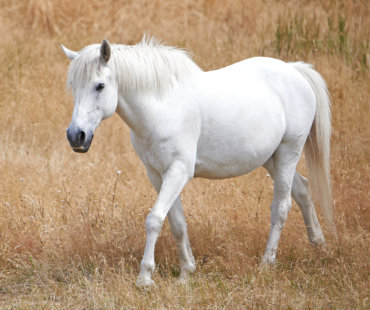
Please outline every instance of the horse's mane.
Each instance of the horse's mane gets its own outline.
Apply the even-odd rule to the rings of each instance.
[[[111,76],[118,84],[123,91],[128,92],[138,90],[144,93],[152,93],[161,94],[172,87],[174,77],[180,82],[182,82],[191,75],[202,70],[192,61],[189,55],[185,50],[173,47],[166,46],[152,38],[145,38],[145,35],[143,39],[140,43],[132,46],[112,44],[111,57],[109,61],[111,72]],[[68,73],[67,90],[71,84],[77,89],[80,89],[92,81],[97,73],[102,69],[100,57],[100,44],[94,44],[86,47],[77,53],[80,54],[71,62]]]

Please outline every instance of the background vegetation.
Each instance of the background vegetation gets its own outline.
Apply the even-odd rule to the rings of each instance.
[[[220,0],[119,0],[58,0],[0,0],[0,83],[0,308],[23,309],[60,308],[83,309],[149,308],[226,309],[246,308],[329,309],[368,308],[370,304],[369,264],[370,230],[370,172],[369,81],[370,49],[370,3],[366,1],[332,0],[328,1]],[[73,51],[106,38],[113,43],[136,44],[145,33],[189,50],[197,64],[205,70],[213,70],[250,57],[262,55],[289,61],[303,60],[313,64],[327,81],[332,98],[333,123],[332,152],[333,203],[339,238],[338,244],[327,230],[321,216],[320,220],[328,241],[326,252],[309,246],[302,216],[297,206],[293,205],[279,245],[276,267],[261,271],[259,264],[267,241],[270,224],[269,219],[273,185],[263,168],[243,177],[223,181],[193,180],[185,188],[182,195],[193,250],[198,268],[186,286],[178,283],[179,263],[174,242],[166,222],[156,248],[157,269],[154,278],[157,285],[149,290],[138,290],[134,284],[143,252],[145,237],[144,220],[157,197],[145,174],[145,169],[132,149],[127,126],[116,116],[102,123],[96,133],[91,150],[85,155],[73,153],[68,144],[65,131],[72,115],[73,100],[64,90],[69,61],[60,49],[61,42]],[[303,159],[298,170],[306,174]]]

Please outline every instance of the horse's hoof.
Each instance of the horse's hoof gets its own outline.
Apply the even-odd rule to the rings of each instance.
[[[155,285],[155,283],[152,279],[148,278],[142,278],[140,276],[136,282],[136,286],[139,288],[146,288],[151,287]]]
[[[184,272],[180,274],[179,280],[180,284],[187,284],[189,280],[190,277],[188,272]]]
[[[261,263],[262,266],[273,266],[275,263],[275,259],[268,257],[263,257]]]
[[[264,269],[267,269],[273,267],[275,264],[275,259],[271,257],[265,257],[265,255],[262,259],[260,266],[261,267]]]
[[[316,249],[317,250],[321,253],[323,253],[323,254],[328,252],[328,249],[326,241],[322,242],[318,244],[315,244],[314,246]]]
[[[323,238],[318,238],[316,239],[312,241],[311,240],[311,244],[317,248],[322,249],[326,249],[327,245],[326,240]]]
[[[185,263],[182,267],[180,275],[180,283],[184,284],[188,283],[188,282],[190,275],[191,274],[195,271],[196,267],[194,262],[191,262],[187,264],[185,266]]]

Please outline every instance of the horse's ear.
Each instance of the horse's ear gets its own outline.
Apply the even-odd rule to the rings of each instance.
[[[111,56],[111,46],[109,42],[105,39],[103,39],[100,50],[100,54],[102,59],[105,63],[109,63],[108,62]]]
[[[61,44],[61,47],[66,56],[72,61],[74,59],[78,56],[78,53],[70,50],[65,47]]]

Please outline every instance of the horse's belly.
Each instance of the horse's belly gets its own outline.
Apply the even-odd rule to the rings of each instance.
[[[263,164],[263,163],[259,165],[255,165],[255,167],[251,167],[249,161],[236,163],[237,162],[223,162],[223,163],[215,161],[207,161],[209,162],[196,165],[194,177],[196,178],[219,179],[231,178],[234,177],[244,175],[252,171]]]
[[[217,125],[214,131],[209,131],[199,139],[197,151],[195,170],[195,177],[200,177],[214,179],[220,179],[234,177],[246,174],[263,165],[272,155],[280,144],[285,131],[285,124],[284,119],[281,114],[277,112],[274,118],[272,114],[267,115],[263,118],[259,117],[258,113],[252,117],[243,117],[239,120],[234,120],[227,125],[223,124],[222,129]]]
[[[248,144],[250,145],[239,146],[227,144],[222,147],[210,147],[208,152],[197,154],[194,177],[199,177],[211,179],[221,179],[234,177],[243,175],[248,173],[263,165],[272,155],[278,146],[280,141],[277,139],[269,145],[264,144],[259,146]]]
[[[197,153],[194,177],[201,177],[215,179],[229,178],[246,174],[263,165],[273,154],[283,138],[285,131],[285,116],[281,98],[269,89],[259,84],[249,88],[236,87],[222,96],[214,96],[203,118],[202,132],[197,145]]]

